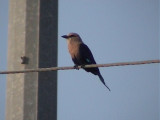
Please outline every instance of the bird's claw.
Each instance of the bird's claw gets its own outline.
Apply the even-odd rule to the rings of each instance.
[[[74,65],[74,69],[79,70],[78,65]]]
[[[81,68],[84,68],[85,66],[86,65],[81,65]]]

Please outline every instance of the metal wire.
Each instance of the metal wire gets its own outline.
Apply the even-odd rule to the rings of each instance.
[[[160,63],[160,60],[145,60],[147,61],[143,61],[127,62],[112,63],[106,64],[94,64],[82,66],[73,67],[75,66],[62,67],[58,67],[44,68],[31,69],[21,70],[5,71],[0,71],[0,74],[11,74],[22,73],[37,72],[44,72],[48,71],[63,70],[76,69],[87,68],[102,67],[106,67],[121,66],[134,65],[147,64]]]

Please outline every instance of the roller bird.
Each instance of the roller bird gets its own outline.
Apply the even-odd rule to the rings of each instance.
[[[96,64],[96,62],[93,56],[91,51],[87,45],[83,42],[80,36],[76,33],[70,33],[67,35],[60,36],[66,39],[67,40],[68,48],[70,54],[73,61],[75,65],[75,67],[77,66],[81,66],[85,71],[90,72],[95,75],[98,75],[101,81],[108,89],[110,92],[110,88],[106,85],[104,80],[100,72],[98,67],[93,68],[83,68],[83,65],[84,66],[88,64]]]

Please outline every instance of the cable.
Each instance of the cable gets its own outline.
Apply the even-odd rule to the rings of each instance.
[[[145,60],[147,61],[143,61],[127,62],[112,63],[106,64],[96,64],[86,65],[82,67],[83,66],[72,67],[74,66],[62,67],[58,67],[44,68],[30,69],[22,70],[4,71],[0,71],[0,74],[11,74],[22,73],[37,72],[44,72],[49,71],[62,70],[77,69],[86,68],[101,67],[106,67],[121,66],[134,65],[147,64],[160,63],[160,60]]]

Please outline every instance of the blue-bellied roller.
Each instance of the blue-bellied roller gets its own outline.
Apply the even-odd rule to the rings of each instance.
[[[95,60],[92,54],[92,53],[86,44],[85,45],[81,38],[77,33],[70,33],[67,35],[63,35],[62,37],[66,39],[67,39],[68,49],[72,59],[75,65],[75,67],[81,65],[79,66],[84,66],[88,64],[96,64]],[[101,81],[108,89],[110,92],[110,88],[106,85],[104,80],[100,72],[98,67],[94,67],[96,68],[83,68],[85,71],[90,72],[95,75],[98,75]]]

